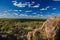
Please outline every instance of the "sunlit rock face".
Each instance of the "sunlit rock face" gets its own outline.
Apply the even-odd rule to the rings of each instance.
[[[60,40],[60,17],[56,16],[51,18],[50,18],[46,20],[47,21],[43,23],[42,27],[37,29],[38,30],[34,30],[32,34],[34,35],[36,32],[40,32],[41,35],[42,33],[42,40]],[[31,35],[31,34],[30,33],[30,35]]]
[[[56,17],[54,17],[47,19],[47,21],[43,24],[42,29],[45,29],[43,30],[46,34],[46,38],[50,40],[59,40],[60,36],[59,34],[60,32],[60,17],[54,16]]]

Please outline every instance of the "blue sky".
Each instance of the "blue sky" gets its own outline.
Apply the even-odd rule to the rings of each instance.
[[[60,16],[60,0],[0,0],[0,18],[48,18],[54,16]]]

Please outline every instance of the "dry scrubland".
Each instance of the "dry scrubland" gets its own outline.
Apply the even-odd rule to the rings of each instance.
[[[41,25],[47,20],[45,19],[7,19],[3,18],[5,19],[0,19],[0,39],[5,40],[3,39],[10,40],[27,40],[27,36],[28,32],[30,32],[36,29],[37,28],[41,27]],[[39,35],[41,34],[37,34],[34,36],[34,40],[40,40],[40,36]]]

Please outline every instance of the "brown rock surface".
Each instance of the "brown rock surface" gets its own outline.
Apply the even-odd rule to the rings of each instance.
[[[33,37],[36,32],[40,32],[41,35],[42,33],[42,38],[45,40],[60,40],[60,17],[54,16],[56,17],[54,17],[47,19],[47,21],[43,23],[42,27],[38,29],[36,29],[31,33],[34,35],[32,35]],[[27,36],[30,35],[32,34],[28,34]],[[28,38],[28,40],[29,40],[29,39]]]

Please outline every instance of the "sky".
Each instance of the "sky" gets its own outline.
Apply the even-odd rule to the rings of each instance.
[[[0,0],[0,18],[48,18],[54,16],[60,16],[60,0]]]

